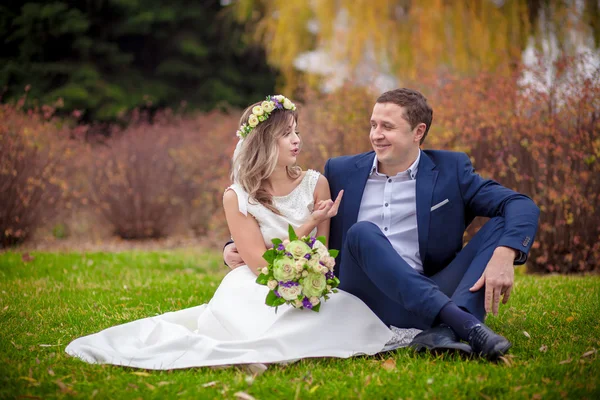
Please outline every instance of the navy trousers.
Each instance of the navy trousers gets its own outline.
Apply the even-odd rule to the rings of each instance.
[[[358,222],[349,229],[343,249],[340,268],[340,289],[353,294],[363,300],[385,324],[403,328],[411,328],[426,329],[431,327],[440,311],[450,300],[460,307],[468,311],[481,321],[485,319],[484,299],[485,287],[473,294],[469,290],[482,275],[504,230],[504,220],[501,216],[489,220],[457,255],[448,266],[433,276],[428,277],[416,271],[396,252],[387,238],[375,224],[368,222]]]

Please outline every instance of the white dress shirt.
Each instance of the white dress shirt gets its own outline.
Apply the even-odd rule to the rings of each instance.
[[[413,268],[423,274],[423,268],[419,251],[418,232],[416,210],[416,178],[421,152],[420,150],[417,158],[407,170],[399,173],[395,176],[391,177],[381,174],[378,170],[378,161],[376,155],[371,172],[366,185],[361,202],[357,221],[369,221],[378,226],[400,256]]]

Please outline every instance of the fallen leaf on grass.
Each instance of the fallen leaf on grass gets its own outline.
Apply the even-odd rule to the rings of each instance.
[[[598,351],[595,349],[591,349],[593,350],[588,351],[584,353],[583,353],[581,357],[583,358],[588,357],[596,353]]]
[[[51,376],[55,376],[55,374],[53,370],[52,369],[48,369],[48,374]]]
[[[155,386],[152,385],[152,384],[145,382],[144,382],[147,387],[151,390],[155,390]]]
[[[545,345],[542,345],[539,349],[540,352],[546,352],[548,349],[549,348]]]
[[[147,377],[152,376],[149,373],[145,372],[133,372],[131,373],[138,376]]]
[[[508,367],[511,367],[513,364],[510,358],[505,356],[500,356],[499,359],[505,363]]]
[[[26,263],[33,261],[35,258],[36,257],[32,256],[28,253],[23,253],[21,259],[22,257],[22,261]]]
[[[530,335],[527,331],[523,331],[523,333],[529,340],[531,337]]]
[[[237,392],[233,395],[237,398],[243,400],[254,400],[256,399],[252,396],[244,392]]]
[[[160,387],[171,384],[173,382],[162,381],[157,384]]]
[[[201,386],[205,388],[207,387],[211,387],[214,386],[219,382],[217,381],[213,381],[206,383]]]
[[[318,385],[316,385],[309,390],[309,393],[312,394],[321,386],[317,384]]]
[[[33,383],[38,383],[36,382],[38,381],[33,378],[25,376],[22,376],[18,378],[21,379],[26,380]]]
[[[567,323],[568,322],[572,322],[574,319],[574,317],[572,316],[568,316],[570,317],[566,318]]]
[[[394,359],[390,358],[388,359],[382,363],[382,367],[386,370],[388,371],[392,371],[396,369],[396,363]]]
[[[573,360],[570,356],[568,359],[561,361],[558,363],[562,365],[563,364],[567,364],[572,362]]]
[[[59,387],[62,393],[75,395],[77,393],[74,391],[60,380],[61,379],[59,379],[54,382],[59,386]]]

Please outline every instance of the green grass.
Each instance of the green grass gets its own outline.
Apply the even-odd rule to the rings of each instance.
[[[240,368],[216,369],[203,368],[169,371],[147,371],[104,365],[90,365],[65,355],[64,348],[74,338],[135,319],[197,305],[208,301],[226,271],[217,253],[175,251],[156,253],[141,252],[77,254],[32,253],[34,261],[24,262],[18,253],[0,253],[0,398],[60,398],[71,397],[104,399],[113,398],[237,398],[242,391],[258,399],[386,398],[439,399],[470,398],[600,398],[600,355],[594,351],[600,349],[600,277],[528,276],[519,271],[510,304],[502,307],[499,317],[488,317],[487,324],[513,341],[514,346],[506,362],[492,364],[482,360],[463,360],[456,356],[417,354],[405,349],[373,357],[304,360],[287,366],[271,366],[262,376],[252,377]]]

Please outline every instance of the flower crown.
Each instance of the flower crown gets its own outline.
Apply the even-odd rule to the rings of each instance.
[[[252,108],[252,114],[248,117],[248,121],[242,125],[240,127],[236,133],[236,136],[244,140],[250,132],[261,122],[266,121],[275,110],[296,110],[296,105],[283,95],[275,95],[273,96],[267,96],[265,101],[258,105]]]

